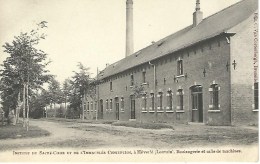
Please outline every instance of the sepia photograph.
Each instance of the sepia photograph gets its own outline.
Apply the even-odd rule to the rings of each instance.
[[[0,0],[0,162],[259,162],[259,132],[258,127],[259,115],[258,38],[258,0],[113,0]]]

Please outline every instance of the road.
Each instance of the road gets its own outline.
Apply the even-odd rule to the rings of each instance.
[[[31,120],[31,125],[37,126],[48,131],[52,134],[46,137],[33,138],[0,140],[0,151],[15,149],[20,148],[18,149],[26,148],[30,149],[39,148],[90,148],[88,149],[97,148],[152,148],[159,149],[163,148],[190,147],[201,147],[209,145],[215,147],[233,145],[258,145],[258,131],[257,127],[214,127],[202,125],[178,125],[174,130],[170,129],[152,130],[127,127],[113,126],[109,124],[93,124],[87,123],[65,122],[55,122],[40,120]]]

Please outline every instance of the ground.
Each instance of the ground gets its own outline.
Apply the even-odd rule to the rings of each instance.
[[[258,145],[258,127],[251,126],[243,127],[221,126],[190,125],[173,125],[174,129],[160,129],[156,130],[150,129],[144,129],[119,126],[114,126],[111,124],[107,124],[79,122],[73,122],[45,120],[32,120],[30,125],[40,127],[41,129],[49,131],[51,134],[48,136],[33,138],[8,139],[0,140],[0,151],[13,150],[15,147],[15,150],[26,148],[86,148],[90,149],[95,148],[149,148],[159,149],[166,148],[204,147],[208,146],[215,147],[233,145],[240,146],[253,145]]]

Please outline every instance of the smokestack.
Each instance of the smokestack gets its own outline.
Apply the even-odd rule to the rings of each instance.
[[[194,13],[193,14],[193,27],[197,26],[203,19],[203,12],[200,11],[200,0],[196,0],[196,8]]]
[[[131,0],[127,0],[126,3],[126,53],[125,55],[126,57],[132,54],[133,54],[133,1]]]

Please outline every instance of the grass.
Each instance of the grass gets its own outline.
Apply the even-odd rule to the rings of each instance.
[[[111,124],[117,121],[109,120],[96,120],[98,121],[94,120],[87,120],[77,119],[73,119],[57,118],[49,118],[45,119],[42,120],[46,120],[56,122],[69,122],[82,123],[97,124]]]
[[[0,126],[0,140],[2,139],[6,139],[27,138],[31,138],[43,136],[47,136],[51,134],[47,131],[35,126],[31,126],[30,125],[28,133],[26,130],[26,128],[22,127],[22,124],[17,124],[16,126],[12,125]]]
[[[126,121],[124,122],[116,122],[112,123],[112,125],[117,126],[121,126],[132,127],[136,128],[151,129],[174,129],[172,125],[165,124],[159,123],[142,123],[134,121]]]

